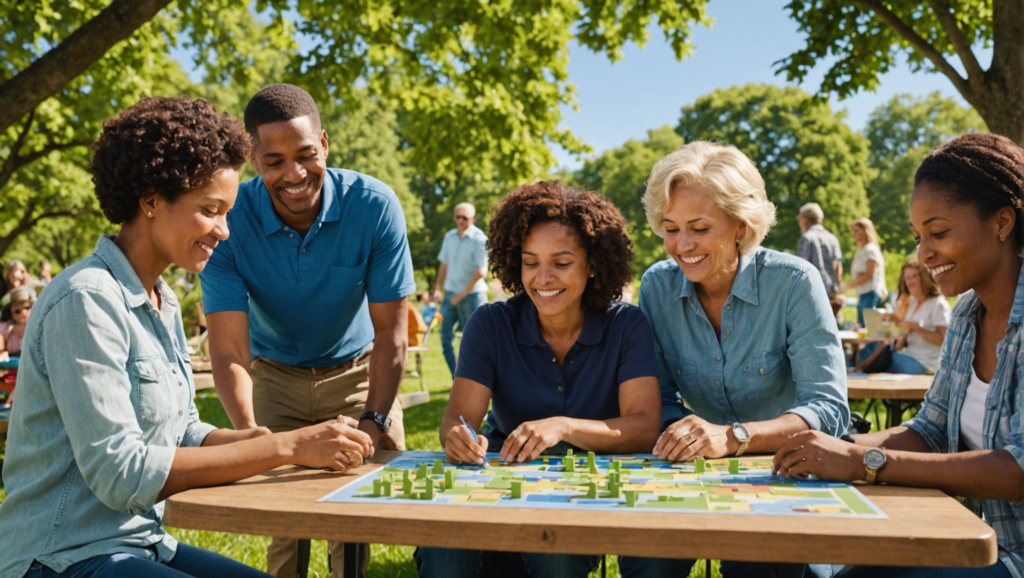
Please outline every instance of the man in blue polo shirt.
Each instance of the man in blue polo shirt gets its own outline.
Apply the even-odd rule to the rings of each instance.
[[[328,141],[312,96],[294,85],[278,84],[261,89],[246,106],[245,125],[254,140],[252,162],[260,176],[240,186],[235,206],[228,218],[230,237],[218,244],[201,277],[215,383],[220,400],[236,429],[264,426],[275,432],[290,430],[346,415],[360,420],[359,428],[369,434],[376,449],[404,448],[401,406],[395,400],[406,362],[408,297],[415,287],[403,213],[396,196],[387,184],[353,171],[326,168]],[[268,572],[277,576],[296,576],[298,560],[296,540],[274,539],[268,549]],[[343,550],[331,544],[332,573],[341,575]]]
[[[487,302],[485,277],[487,269],[487,238],[483,231],[475,226],[475,207],[469,203],[459,203],[454,209],[456,228],[448,231],[444,237],[441,250],[438,256],[440,262],[435,287],[435,299],[440,305],[439,312],[442,316],[441,331],[442,352],[454,378],[456,368],[456,358],[453,346],[455,324],[465,328],[470,317],[477,308]],[[442,299],[442,287],[445,293]]]

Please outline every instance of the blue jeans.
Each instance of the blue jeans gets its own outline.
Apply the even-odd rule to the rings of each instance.
[[[456,370],[456,358],[453,346],[455,324],[458,322],[459,326],[464,329],[472,313],[486,301],[486,293],[476,292],[468,295],[455,305],[450,304],[451,293],[446,293],[439,312],[443,317],[441,327],[441,339],[443,353],[453,378]]]
[[[922,375],[926,374],[927,370],[923,365],[910,355],[903,352],[895,351],[892,354],[892,361],[889,367],[885,371],[892,373],[897,373],[913,375]],[[864,346],[860,351],[859,356],[861,361],[865,360],[869,356],[879,347],[879,343],[871,343]]]
[[[836,577],[841,578],[993,578],[1011,578],[1011,574],[1001,561],[990,566],[979,568],[953,568],[901,567],[850,566],[843,569]]]
[[[483,562],[483,552],[476,550],[433,548],[418,548],[415,553],[419,576],[423,578],[479,578]],[[551,554],[521,553],[522,559],[530,578],[585,578],[600,561],[600,556]]]
[[[882,305],[882,298],[874,291],[870,291],[867,293],[859,295],[857,309],[857,319],[858,323],[861,327],[865,326],[863,315],[863,310],[866,308],[876,308]]]
[[[671,576],[688,576],[696,560],[689,560],[619,556],[619,564],[622,578],[657,578]],[[721,571],[723,578],[804,578],[806,565],[802,564],[721,561]]]
[[[60,573],[38,563],[33,563],[24,578],[135,578],[140,576],[159,578],[223,578],[228,577],[255,578],[268,578],[270,575],[224,556],[200,548],[178,543],[176,555],[170,562],[165,563],[157,562],[131,554],[119,553],[94,557],[75,564]]]

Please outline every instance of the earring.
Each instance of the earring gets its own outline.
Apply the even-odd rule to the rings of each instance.
[[[151,217],[152,217],[152,212],[147,212],[147,215]]]
[[[1004,235],[1000,234],[999,237],[1000,242],[1004,242],[1006,238],[1005,237]]]

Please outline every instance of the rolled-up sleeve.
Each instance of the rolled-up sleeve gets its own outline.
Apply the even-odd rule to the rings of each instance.
[[[226,239],[218,244],[203,270],[199,273],[201,284],[204,311],[207,315],[224,311],[239,311],[248,313],[248,289],[244,280],[238,270],[230,242]]]
[[[664,351],[657,334],[652,332],[655,361],[657,365],[662,407],[661,414],[661,429],[663,430],[673,423],[693,413],[682,403],[679,390],[671,377],[671,373],[666,362]],[[651,295],[650,284],[642,283],[639,292],[639,306],[646,318],[654,319],[658,314],[657,308],[661,300],[655,295]]]
[[[151,511],[169,475],[176,448],[145,443],[131,398],[132,388],[127,370],[129,351],[129,332],[124,303],[117,303],[107,295],[92,290],[76,290],[61,298],[47,314],[43,322],[42,336],[38,342],[39,358],[43,359],[56,404],[61,415],[78,468],[86,484],[103,503],[113,509],[138,515]]]
[[[184,433],[180,446],[185,447],[200,447],[208,434],[217,429],[215,426],[202,422],[199,415],[194,399],[190,404],[189,422]]]
[[[835,322],[823,284],[810,277],[806,271],[802,271],[793,278],[787,301],[787,351],[796,385],[796,398],[794,407],[785,412],[798,415],[813,429],[835,436],[841,436],[849,426],[850,411],[848,406],[845,361]]]

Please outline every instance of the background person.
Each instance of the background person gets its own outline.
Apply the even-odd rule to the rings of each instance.
[[[250,144],[237,119],[219,113],[208,101],[183,98],[146,98],[107,122],[95,146],[91,170],[100,207],[111,223],[122,225],[115,237],[101,236],[92,255],[65,270],[41,296],[27,327],[18,378],[18,401],[12,411],[3,474],[8,497],[0,507],[0,576],[99,578],[108,576],[187,577],[254,577],[267,575],[219,554],[179,543],[162,528],[162,508],[155,505],[182,490],[233,482],[288,463],[344,471],[370,452],[370,438],[340,419],[294,432],[272,435],[266,429],[222,430],[201,422],[193,400],[194,389],[178,301],[160,275],[171,263],[194,272],[203,269],[214,247],[229,236],[225,216],[233,205],[238,185],[238,168],[245,160]]]
[[[432,323],[437,310],[437,306],[433,300],[433,296],[429,293],[422,293],[417,296],[417,305],[419,305],[419,311],[424,321],[428,326]]]
[[[943,343],[950,320],[951,308],[928,269],[923,263],[911,261],[903,265],[900,278],[900,293],[908,295],[905,316],[896,323],[907,332],[898,337],[893,347],[891,364],[881,371],[918,375],[935,372],[939,365]],[[862,365],[870,364],[873,352],[879,347],[879,343],[870,343],[861,350]]]
[[[254,142],[251,160],[260,176],[240,186],[237,204],[228,219],[233,236],[218,245],[201,277],[213,372],[218,395],[236,429],[264,426],[275,432],[289,431],[346,416],[359,420],[359,428],[370,436],[375,449],[404,448],[401,405],[395,400],[407,359],[408,296],[416,290],[404,219],[397,197],[387,185],[369,176],[347,170],[327,168],[328,138],[311,95],[297,86],[276,83],[259,91],[246,106],[245,125]],[[273,539],[268,549],[268,571],[276,576],[294,578],[297,568],[297,540]],[[332,574],[340,577],[343,567],[343,547],[331,543]]]
[[[51,265],[49,261],[44,259],[40,261],[39,268],[40,273],[39,278],[40,282],[44,285],[48,284],[52,280]]]
[[[820,275],[805,259],[758,247],[775,221],[775,206],[767,199],[764,182],[753,163],[736,148],[697,140],[660,159],[653,168],[642,200],[652,230],[662,237],[671,259],[653,265],[644,275],[640,287],[640,305],[652,327],[660,373],[663,433],[653,451],[659,458],[674,461],[773,452],[793,434],[809,429],[840,436],[848,426],[850,414],[846,399],[845,363],[836,325]],[[694,560],[620,558],[623,577],[687,576]],[[804,565],[722,561],[722,576],[803,576]]]
[[[845,296],[840,293],[841,280],[843,275],[842,250],[838,239],[821,224],[824,218],[823,211],[818,203],[808,203],[800,207],[797,221],[803,232],[798,242],[797,256],[806,260],[819,272],[835,316],[845,305]]]
[[[863,309],[868,308],[876,308],[882,306],[888,298],[888,291],[885,284],[885,271],[884,258],[878,243],[878,238],[873,224],[867,217],[853,221],[850,225],[851,232],[858,248],[851,266],[851,279],[842,285],[840,289],[843,294],[851,287],[855,287],[858,294],[857,321],[860,327],[864,327]]]
[[[29,287],[33,289],[39,288],[43,285],[39,280],[29,274],[26,267],[22,261],[17,259],[11,259],[6,262],[4,268],[4,279],[7,285],[7,292],[0,300],[0,306],[7,306],[10,302],[11,292],[20,287]]]
[[[558,180],[520,186],[495,207],[490,226],[491,267],[494,274],[514,296],[505,302],[483,305],[467,324],[451,396],[439,433],[448,459],[454,463],[481,463],[488,448],[499,449],[502,460],[529,462],[546,450],[564,454],[568,446],[602,453],[645,452],[657,439],[660,407],[651,333],[639,308],[615,300],[631,275],[632,250],[623,216],[609,201],[597,193],[568,189]],[[416,556],[421,577],[478,578],[482,562],[480,551],[420,548]],[[522,554],[527,571],[534,578],[586,576],[600,557],[571,555]],[[481,423],[489,403],[493,406],[478,445],[460,421],[460,414],[472,425]]]
[[[471,315],[481,305],[487,302],[487,286],[484,280],[487,268],[487,237],[475,224],[475,207],[469,203],[461,203],[455,206],[454,215],[456,227],[445,234],[438,258],[440,264],[434,290],[434,298],[440,305],[440,313],[442,317],[441,334],[442,350],[453,378],[456,371],[456,358],[453,345],[455,324],[465,328]]]
[[[36,295],[33,289],[22,286],[11,292],[11,298],[8,306],[11,314],[11,321],[0,322],[0,351],[7,353],[9,357],[20,355],[23,349],[24,336],[31,310],[36,301]]]
[[[928,153],[916,171],[910,202],[911,230],[919,241],[917,258],[929,268],[943,294],[961,295],[952,313],[940,365],[919,413],[903,425],[875,433],[853,436],[852,444],[810,431],[797,434],[777,450],[773,467],[781,474],[796,476],[813,474],[825,479],[937,488],[950,495],[966,498],[964,504],[992,525],[998,539],[998,562],[985,568],[847,568],[840,576],[895,578],[1007,578],[1024,574],[1024,422],[1020,400],[1024,361],[1024,260],[1021,256],[1022,208],[1024,204],[1024,150],[1008,138],[986,133],[971,133],[957,138]]]

